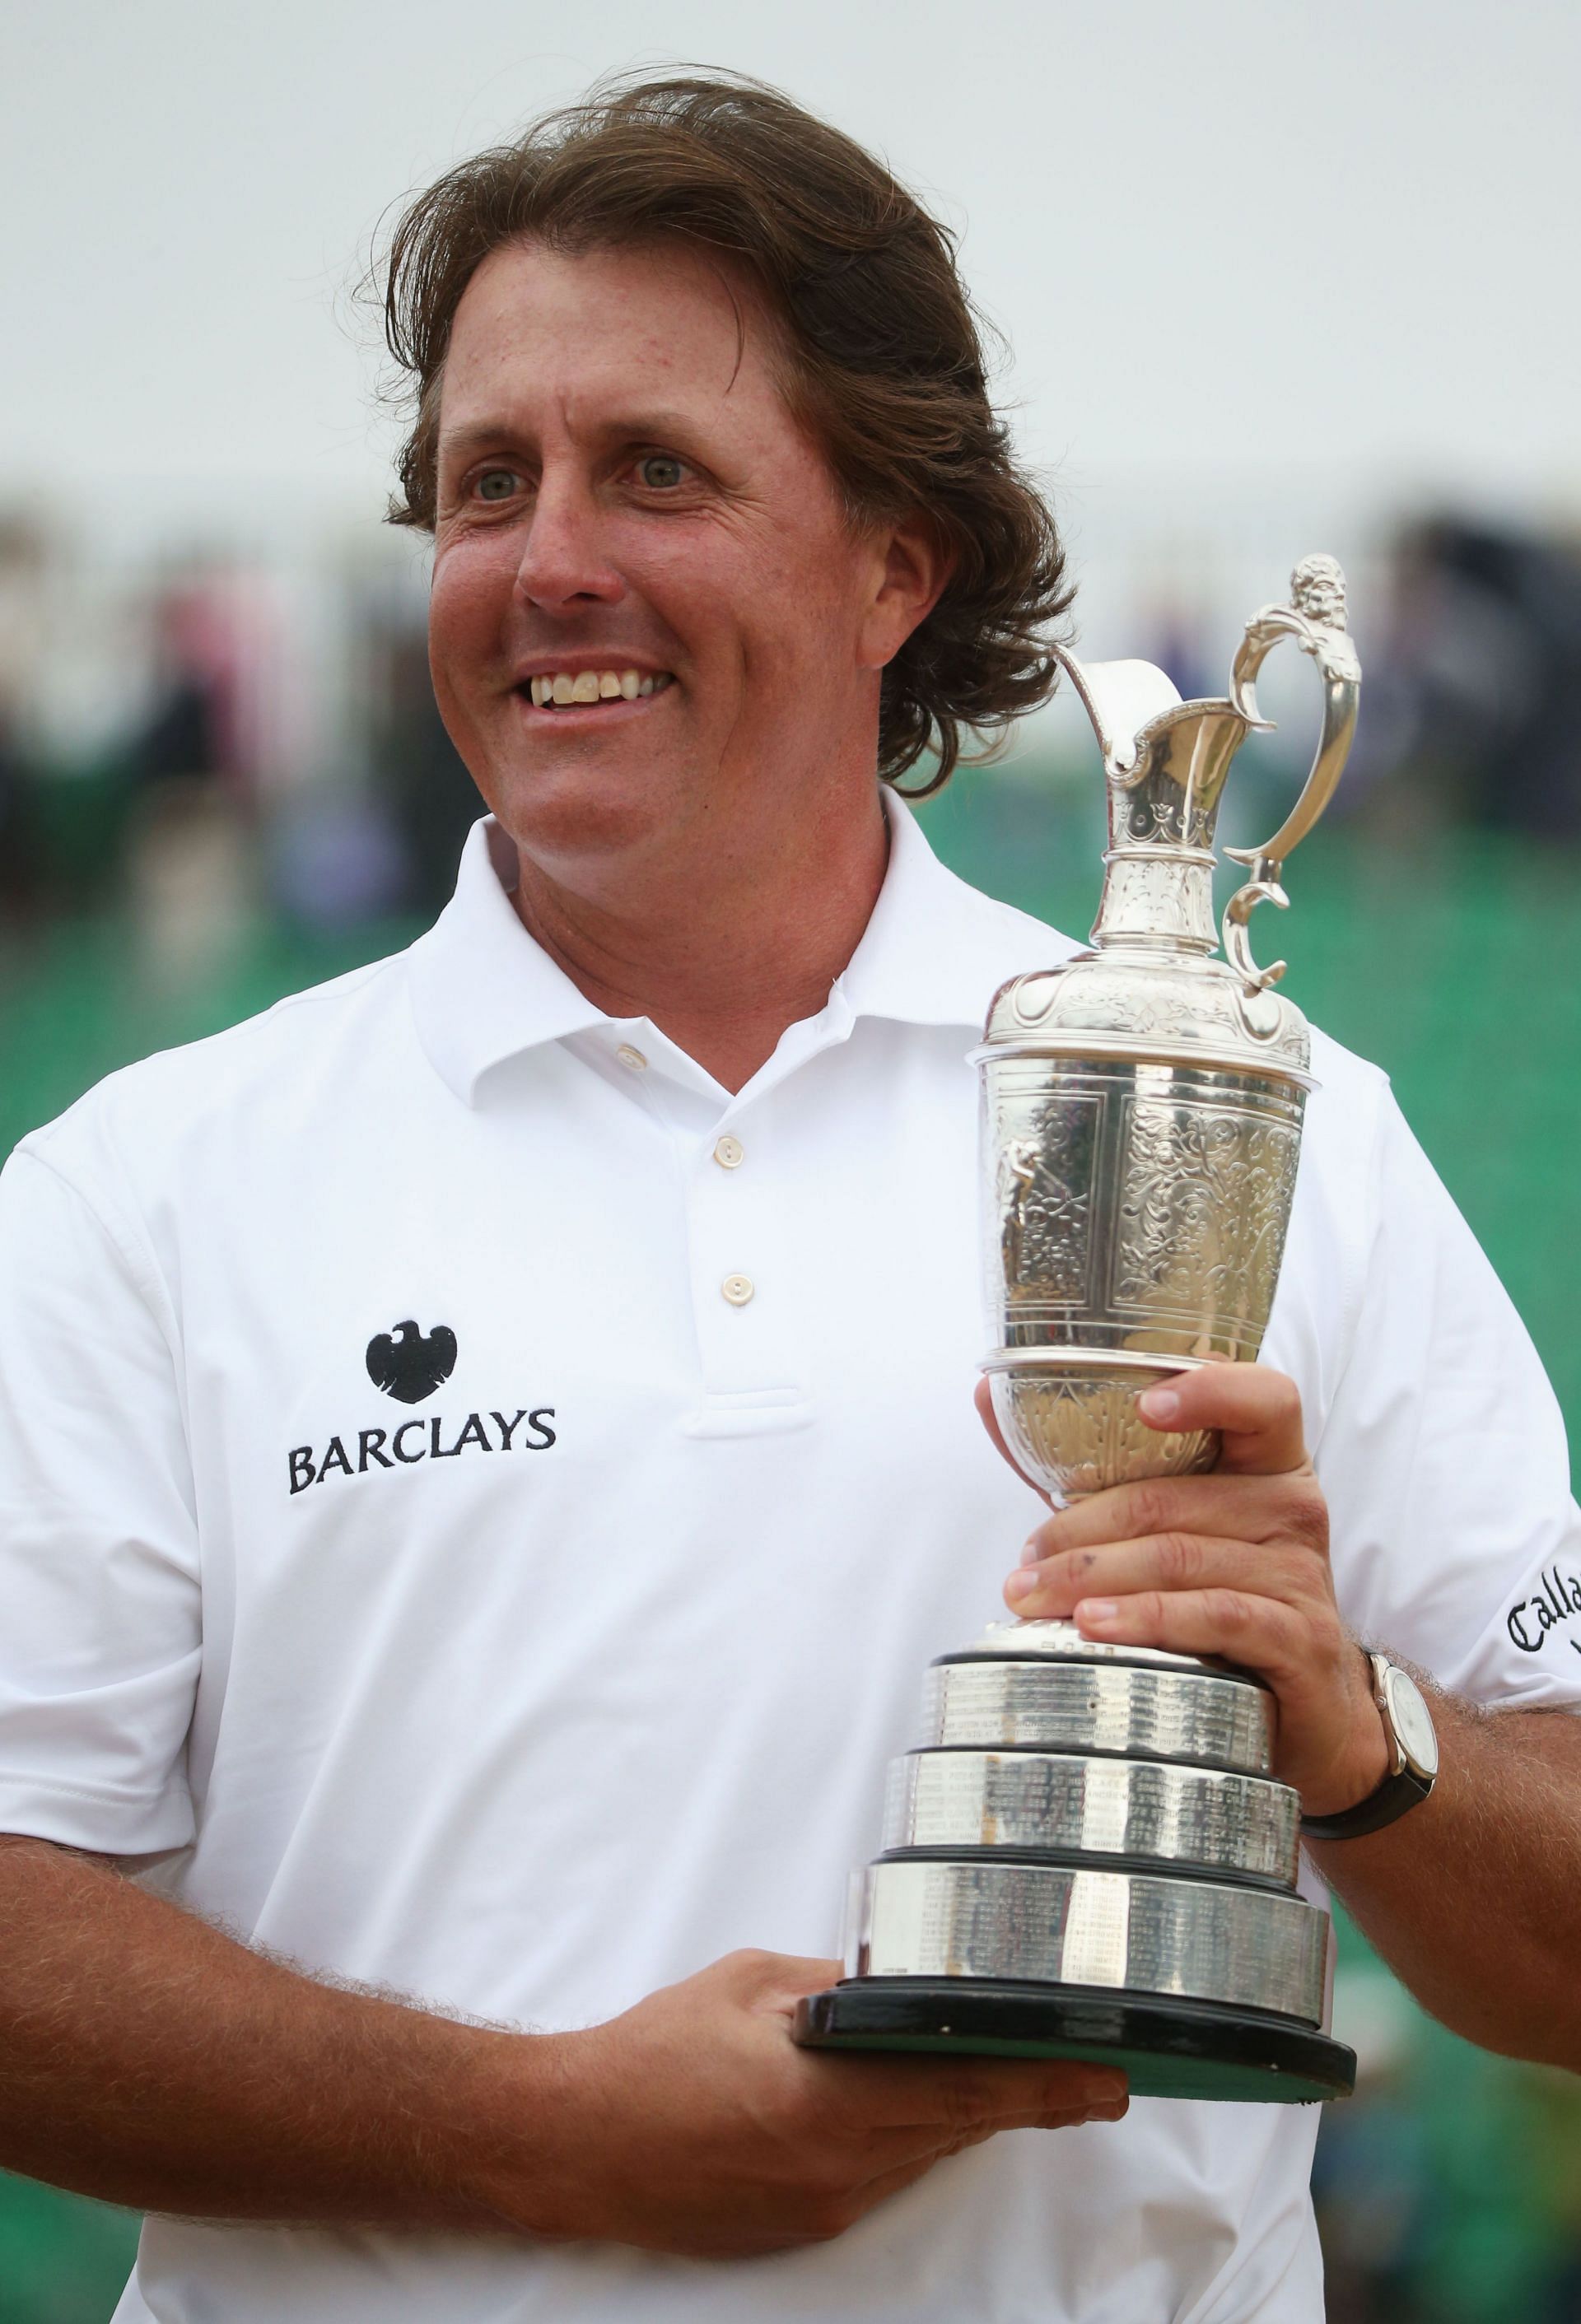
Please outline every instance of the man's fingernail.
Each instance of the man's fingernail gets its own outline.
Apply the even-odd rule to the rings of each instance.
[[[1041,1554],[1041,1546],[1040,1536],[1035,1533],[1025,1543],[1020,1554],[1019,1562],[1022,1567],[1038,1562]]]
[[[1094,1598],[1081,1600],[1076,1608],[1076,1618],[1078,1625],[1105,1626],[1114,1621],[1119,1612],[1118,1601],[1111,1599]]]
[[[1166,1387],[1156,1387],[1144,1392],[1138,1399],[1138,1407],[1145,1419],[1161,1423],[1170,1422],[1178,1417],[1180,1410],[1180,1397],[1179,1392]]]
[[[1012,1573],[1006,1583],[1006,1593],[1010,1598],[1020,1599],[1031,1594],[1039,1585],[1040,1577],[1035,1568],[1023,1565]]]
[[[1085,2104],[1094,2112],[1104,2111],[1115,2107],[1123,2107],[1127,2101],[1128,2091],[1126,2083],[1113,2075],[1105,2075],[1089,2084],[1085,2094]]]
[[[1128,2109],[1128,2100],[1121,2099],[1096,2107],[1093,2110],[1093,2119],[1108,2122],[1122,2120]]]

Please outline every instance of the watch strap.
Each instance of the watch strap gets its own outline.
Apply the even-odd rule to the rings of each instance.
[[[1300,1827],[1303,1837],[1324,1840],[1338,1840],[1364,1836],[1383,1829],[1425,1800],[1434,1788],[1435,1772],[1413,1766],[1398,1734],[1387,1683],[1392,1665],[1387,1655],[1365,1649],[1372,1670],[1374,1698],[1388,1737],[1393,1764],[1373,1793],[1348,1810],[1330,1816],[1303,1815]]]
[[[1432,1781],[1420,1775],[1408,1766],[1387,1775],[1371,1794],[1348,1810],[1328,1816],[1303,1815],[1300,1827],[1302,1837],[1322,1840],[1338,1840],[1365,1836],[1388,1826],[1428,1797],[1433,1787]]]

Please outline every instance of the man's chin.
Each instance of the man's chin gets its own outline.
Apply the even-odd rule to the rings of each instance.
[[[584,762],[572,767],[541,762],[513,769],[483,787],[493,814],[522,852],[549,869],[558,862],[616,856],[644,850],[675,816],[664,805],[670,788],[651,764],[640,771]]]

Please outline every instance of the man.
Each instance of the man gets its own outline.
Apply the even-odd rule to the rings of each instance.
[[[846,1869],[869,1853],[883,1763],[908,1740],[919,1668],[980,1621],[1039,1508],[967,1409],[976,1341],[975,1093],[963,1061],[996,983],[1070,946],[951,879],[881,781],[1040,697],[1063,588],[1051,523],[1008,456],[946,239],[872,159],[768,91],[687,81],[620,92],[452,174],[409,213],[392,252],[391,337],[418,390],[402,512],[435,530],[431,662],[443,715],[493,813],[468,840],[455,901],[412,951],[105,1084],[13,1159],[0,1222],[7,1331],[0,1361],[0,2160],[153,2212],[123,2319],[1317,2319],[1308,2113],[1125,2102],[1117,2077],[1075,2065],[816,2055],[788,2041],[794,1997],[824,1983]],[[1322,1867],[1426,2004],[1483,2041],[1574,2063],[1581,1857],[1563,1606],[1512,1628],[1576,1563],[1558,1421],[1526,1339],[1372,1071],[1325,1044],[1268,1367],[1204,1370],[1156,1399],[1160,1424],[1225,1429],[1216,1475],[1107,1495],[1037,1524],[1011,1602],[1116,1636],[1233,1653],[1278,1691],[1280,1772],[1319,1816],[1372,1799],[1390,1758],[1359,1637],[1432,1668],[1445,1772],[1430,1799],[1374,1836],[1331,1843]]]

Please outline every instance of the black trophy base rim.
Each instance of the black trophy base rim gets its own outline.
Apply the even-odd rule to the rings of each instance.
[[[1219,2006],[1004,1981],[875,1978],[851,1979],[800,2000],[792,2034],[801,2046],[1079,2060],[1124,2070],[1133,2096],[1249,2103],[1309,2104],[1350,2095],[1355,2080],[1355,2054],[1327,2035],[1262,2015]]]

